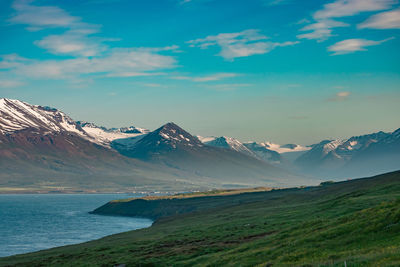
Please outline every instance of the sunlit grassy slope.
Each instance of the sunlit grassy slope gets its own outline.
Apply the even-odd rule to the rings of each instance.
[[[39,252],[0,259],[0,265],[41,266],[111,266],[115,264],[125,264],[129,266],[180,266],[184,265],[215,266],[344,266],[344,261],[349,266],[398,266],[400,262],[400,171],[375,177],[330,184],[317,187],[248,193],[225,196],[206,196],[190,198],[141,201],[145,203],[159,203],[156,207],[148,205],[151,217],[159,219],[149,228],[115,235],[82,244],[57,248]],[[133,206],[114,206],[114,213],[142,215],[146,215],[145,209],[137,209]],[[125,205],[131,202],[114,202],[115,205]],[[182,204],[176,205],[177,200],[192,208],[188,209]],[[121,211],[129,207],[130,211]]]

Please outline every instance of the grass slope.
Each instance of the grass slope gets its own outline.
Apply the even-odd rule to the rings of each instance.
[[[239,194],[232,196],[211,196],[182,199],[182,201],[207,200],[199,204],[195,212],[187,213],[183,210],[176,210],[181,214],[165,217],[155,214],[159,218],[150,228],[118,234],[82,244],[57,248],[44,251],[0,259],[0,265],[37,266],[111,266],[115,264],[125,264],[129,266],[182,266],[186,265],[207,266],[343,266],[345,260],[348,266],[397,266],[400,261],[400,171],[374,177],[325,185],[320,187]],[[163,200],[167,204],[171,204],[170,200]],[[223,201],[217,199],[228,199],[231,201]]]

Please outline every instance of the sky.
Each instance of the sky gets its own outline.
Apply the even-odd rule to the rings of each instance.
[[[193,134],[205,136],[231,136],[243,141],[270,141],[280,143],[312,144],[325,139],[344,138],[379,131],[392,131],[400,127],[400,4],[398,0],[333,0],[329,1],[271,0],[162,0],[135,1],[129,0],[69,0],[61,1],[39,0],[0,0],[0,96],[58,108],[77,120],[89,121],[107,127],[137,126],[153,130],[167,122],[174,122]]]

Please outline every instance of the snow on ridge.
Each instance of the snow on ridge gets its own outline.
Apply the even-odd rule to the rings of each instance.
[[[213,136],[209,137],[204,137],[199,135],[195,136],[203,143],[209,142],[214,140],[217,138]]]
[[[39,105],[32,105],[22,101],[4,98],[0,98],[0,133],[9,134],[18,131],[31,128],[46,134],[52,133],[67,132],[74,133],[87,140],[109,148],[112,140],[134,137],[141,135],[149,131],[144,129],[133,127],[134,126],[113,130],[109,130],[103,127],[99,127],[92,123],[84,123],[75,121],[64,113],[56,109],[48,107],[44,107]],[[128,132],[135,129],[139,132],[132,133]]]
[[[289,147],[284,147],[288,145],[280,145],[275,143],[269,142],[264,142],[262,143],[258,143],[260,144],[271,150],[275,151],[281,154],[284,153],[297,152],[306,151],[311,149],[311,147],[307,147],[295,144],[297,145],[293,148]]]
[[[211,140],[209,141],[205,141],[204,144],[211,146],[225,148],[233,150],[239,152],[249,155],[254,156],[256,156],[253,151],[252,151],[241,143],[240,141],[234,138],[225,136],[220,136],[222,137],[215,138],[211,138]],[[203,138],[203,140],[208,140],[205,138]]]
[[[335,148],[339,148],[338,147],[346,142],[346,140],[334,140],[324,145],[323,146],[323,152],[324,154],[328,154],[330,152],[337,149]]]
[[[103,127],[98,127],[93,124],[88,124],[82,127],[82,128],[89,136],[93,138],[91,141],[101,145],[109,147],[111,142],[118,139],[122,139],[140,136],[141,135],[143,135],[143,133],[125,133],[115,130],[114,131],[110,130],[103,129]]]
[[[245,147],[245,150],[249,150],[251,153],[251,150],[246,147],[246,143],[247,144],[255,143],[268,149],[280,153],[296,152],[307,151],[311,149],[311,147],[302,146],[296,144],[294,148],[291,148],[291,146],[285,145],[280,145],[275,143],[269,142],[257,142],[251,141],[242,143],[238,139],[230,137],[224,136],[220,137],[208,136],[210,137],[205,137],[197,135],[196,137],[203,143],[206,144],[214,141],[219,138],[223,138],[229,146],[230,146],[235,150],[240,147]],[[289,147],[284,147],[287,146]]]
[[[0,122],[0,131],[3,133],[10,133],[29,128],[33,128],[39,130],[46,130],[54,132],[58,132],[65,131],[74,132],[80,135],[86,135],[76,124],[72,119],[62,112],[55,109],[50,109],[37,105],[31,105],[22,101],[3,98],[0,102],[0,113],[1,117]]]

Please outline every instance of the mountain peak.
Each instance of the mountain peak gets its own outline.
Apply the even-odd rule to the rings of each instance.
[[[149,134],[149,136],[155,135],[160,137],[163,141],[169,144],[175,148],[177,144],[178,145],[198,146],[202,146],[202,143],[196,138],[173,122],[169,122]]]
[[[205,142],[206,145],[217,147],[229,149],[246,154],[254,157],[255,155],[254,153],[239,141],[237,139],[230,137],[225,136],[221,136],[214,139],[210,141]]]
[[[169,122],[163,125],[159,128],[154,131],[164,131],[179,130],[183,130],[183,129],[173,122]]]

